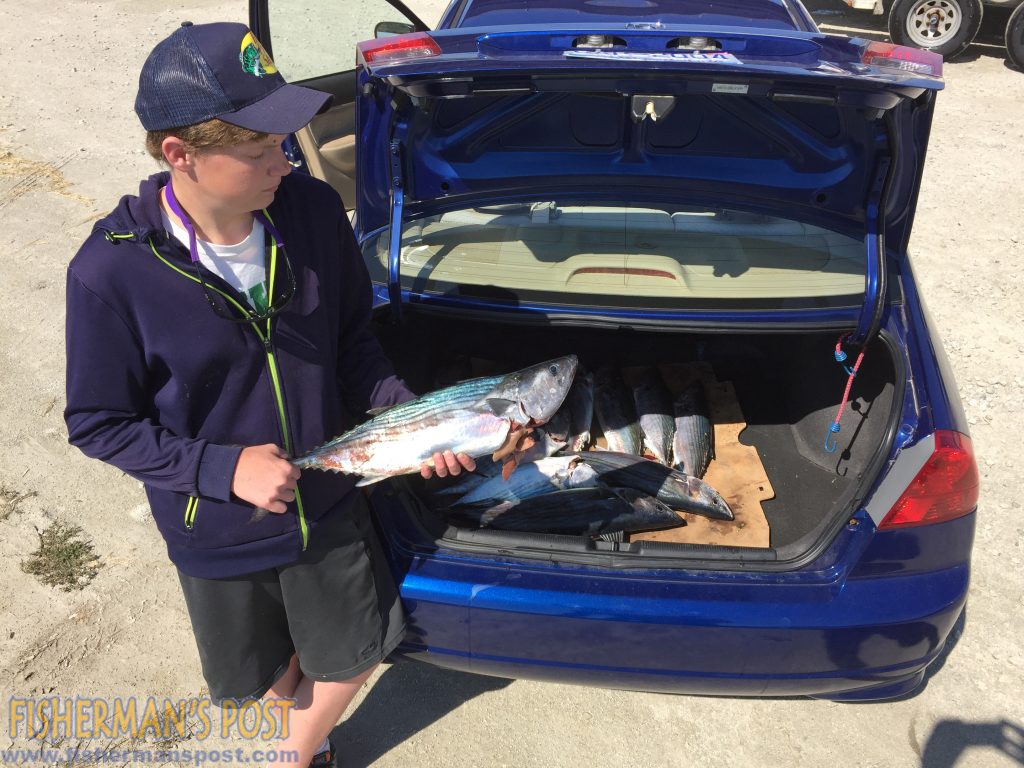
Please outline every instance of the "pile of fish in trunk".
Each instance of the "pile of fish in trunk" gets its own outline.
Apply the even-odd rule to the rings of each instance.
[[[634,387],[627,387],[620,370],[609,366],[598,369],[594,374],[578,370],[563,404],[543,425],[532,429],[526,450],[519,454],[516,472],[503,476],[496,462],[480,461],[476,472],[456,478],[433,489],[431,504],[453,524],[509,530],[597,536],[620,541],[626,534],[675,527],[686,524],[679,511],[721,520],[733,520],[733,513],[719,493],[701,478],[713,456],[713,431],[703,386],[698,379],[673,400],[656,368],[633,370]],[[594,449],[595,422],[603,435],[608,450]],[[645,448],[655,459],[644,457]]]
[[[436,451],[450,450],[477,458],[477,471],[444,480],[436,479],[427,485],[429,506],[455,525],[515,531],[594,536],[621,541],[626,534],[686,525],[678,510],[726,521],[734,518],[728,504],[702,477],[713,454],[713,432],[702,385],[698,380],[673,401],[655,367],[638,372],[631,392],[618,370],[607,366],[592,374],[578,370],[577,357],[570,355],[507,374],[464,381],[378,413],[362,425],[292,462],[297,466],[360,475],[359,485],[367,485],[392,476],[418,472]],[[594,420],[603,434],[609,450],[592,450]],[[643,457],[644,446],[656,459]]]

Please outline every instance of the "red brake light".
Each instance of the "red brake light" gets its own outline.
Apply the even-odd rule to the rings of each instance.
[[[979,496],[979,477],[970,438],[957,432],[937,429],[934,436],[936,445],[932,454],[907,488],[879,525],[878,529],[892,529],[946,521],[968,514],[976,508]]]
[[[441,50],[437,43],[425,32],[408,33],[362,42],[357,45],[358,55],[363,63],[378,63],[436,56],[441,55]]]
[[[909,47],[880,42],[869,42],[862,55],[862,63],[867,65],[894,69],[939,77],[942,75],[943,61],[941,55],[933,52]]]

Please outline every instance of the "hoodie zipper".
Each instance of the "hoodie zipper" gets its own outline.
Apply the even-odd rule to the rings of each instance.
[[[248,323],[263,345],[275,400],[281,433],[285,451],[288,455],[292,453],[289,427],[284,404],[284,392],[273,347],[272,330],[273,318],[267,318],[266,334],[262,332],[256,322]],[[296,486],[295,497],[303,552],[308,547],[308,528],[300,491]],[[176,272],[198,284],[199,279],[176,266],[158,252],[151,236],[148,242],[153,253],[159,260]],[[234,297],[214,285],[208,287],[222,297],[244,315],[246,311]],[[196,508],[198,504],[198,498],[195,504],[187,504],[185,519],[186,528],[191,529],[194,523]],[[131,233],[125,234],[107,232],[107,238],[113,242],[134,237]],[[268,296],[272,297],[274,270],[276,263],[272,263],[268,283]],[[269,213],[264,212],[270,220]]]
[[[283,385],[279,376],[278,367],[273,347],[272,334],[272,318],[267,318],[267,336],[260,335],[255,323],[251,324],[263,342],[264,347],[275,396],[286,454],[292,456],[292,451],[284,401]],[[302,549],[306,550],[308,543],[308,528],[305,517],[303,504],[298,486],[296,484],[295,493],[295,499],[297,507],[299,525],[302,541]]]
[[[198,506],[199,497],[190,495],[187,501],[184,519],[185,527],[187,531],[191,532],[194,526],[194,521]]]

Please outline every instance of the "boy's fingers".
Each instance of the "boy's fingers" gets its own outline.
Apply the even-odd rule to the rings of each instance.
[[[440,455],[444,457],[444,465],[450,473],[448,474],[456,475],[462,472],[462,468],[459,464],[459,460],[455,458],[455,454],[450,451],[446,451]]]
[[[437,475],[443,478],[447,476],[448,472],[443,455],[439,452],[433,454],[434,468]]]
[[[473,458],[464,453],[455,454],[450,449],[442,452],[435,452],[432,457],[433,465],[427,463],[421,467],[420,473],[423,478],[428,479],[435,473],[438,477],[456,476],[460,474],[462,470],[473,471],[477,468]]]
[[[458,475],[461,471],[461,466],[454,453],[450,450],[445,450],[442,455],[449,473],[453,475]]]

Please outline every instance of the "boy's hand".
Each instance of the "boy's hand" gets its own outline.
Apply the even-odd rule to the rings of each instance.
[[[449,474],[456,476],[464,469],[471,472],[475,470],[476,466],[475,461],[465,453],[454,454],[450,449],[443,452],[434,452],[433,457],[433,466],[426,464],[421,468],[421,476],[427,480],[436,472],[438,477],[445,477]]]
[[[236,466],[231,489],[234,495],[260,508],[276,513],[284,513],[287,509],[286,503],[295,500],[295,491],[300,474],[300,470],[289,462],[283,450],[272,444],[243,448]]]

